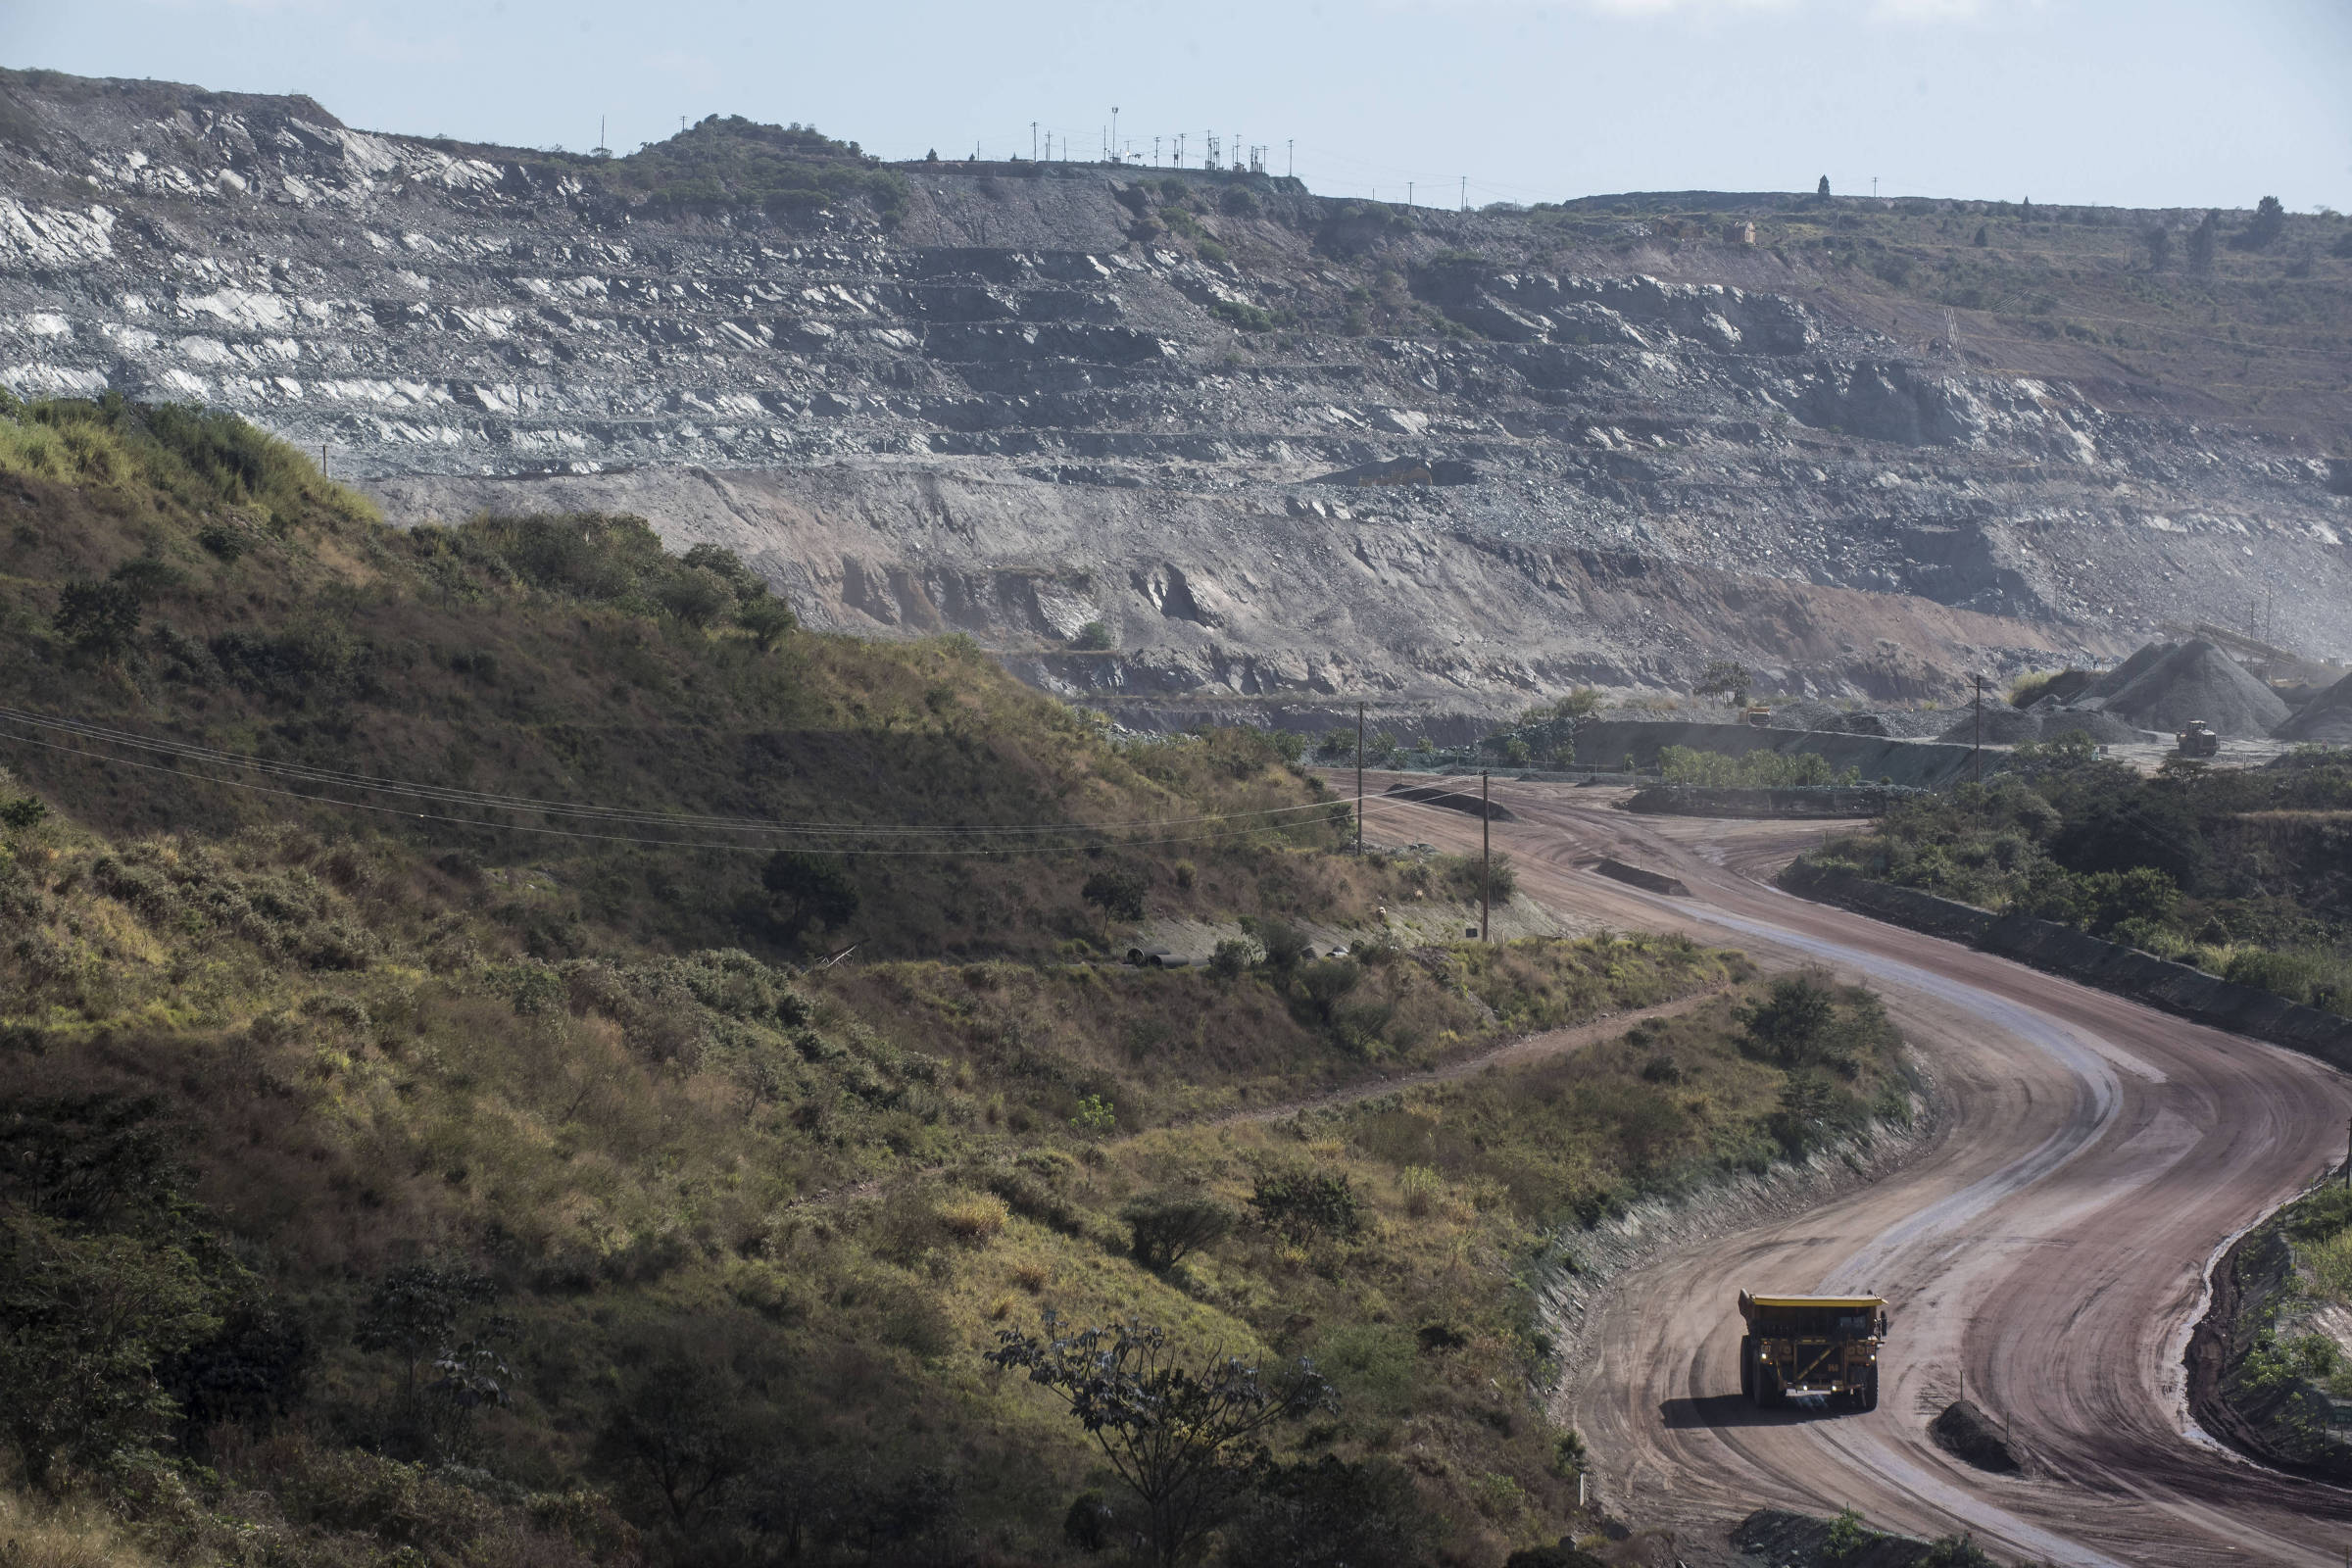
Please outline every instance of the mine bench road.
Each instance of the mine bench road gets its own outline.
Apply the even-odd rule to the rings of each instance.
[[[1929,1143],[1887,1179],[1798,1213],[1667,1250],[1617,1279],[1588,1312],[1585,1348],[1552,1410],[1589,1439],[1605,1501],[1637,1520],[1710,1530],[1765,1504],[1828,1513],[1852,1505],[1876,1528],[1931,1536],[1967,1530],[1994,1553],[2074,1565],[2274,1563],[2338,1568],[2352,1540],[2352,1492],[2268,1472],[2210,1444],[2188,1424],[2182,1356],[2213,1260],[2229,1242],[2340,1157],[2352,1084],[2325,1064],[1956,945],[1779,893],[1763,879],[1822,835],[1822,825],[1632,817],[1607,808],[1615,792],[1500,782],[1494,793],[1519,819],[1493,824],[1494,848],[1510,852],[1522,888],[1541,901],[1616,924],[1739,944],[1771,967],[1817,962],[1877,987],[1936,1081],[1942,1113]],[[1881,1407],[1871,1414],[1757,1410],[1738,1395],[1738,1288],[1876,1292],[1893,1303]],[[2012,1428],[2040,1473],[2022,1479],[1979,1473],[1931,1444],[1926,1423],[1959,1393],[1963,1370],[1969,1396]],[[1481,823],[1453,810],[1371,802],[1371,832],[1476,854]],[[1588,872],[1582,863],[1604,853],[1680,877],[1690,897],[1653,896]]]

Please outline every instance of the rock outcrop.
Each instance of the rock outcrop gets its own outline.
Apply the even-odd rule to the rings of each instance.
[[[890,200],[739,209],[643,199],[589,160],[353,130],[314,102],[18,73],[0,78],[0,382],[23,396],[105,392],[223,404],[325,456],[406,520],[556,506],[641,511],[674,541],[716,538],[755,558],[814,624],[876,634],[961,627],[1044,685],[1094,695],[1392,699],[1438,710],[1500,711],[1576,683],[1680,686],[1717,656],[1747,662],[1768,693],[1951,695],[1966,674],[2118,651],[2158,620],[2241,617],[2250,580],[2280,585],[2272,618],[2323,652],[2352,646],[2351,509],[2323,465],[2146,412],[2115,412],[2071,383],[1997,373],[1948,351],[1880,336],[1801,265],[1751,249],[1564,253],[1525,217],[1367,209],[1261,176],[1050,165],[857,167]],[[1357,300],[1378,298],[1405,335],[1357,335]],[[1116,644],[1099,655],[1072,646],[1099,619]]]

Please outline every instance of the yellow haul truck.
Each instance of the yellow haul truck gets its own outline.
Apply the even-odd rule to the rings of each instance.
[[[1879,1393],[1878,1351],[1890,1324],[1885,1299],[1875,1297],[1757,1296],[1742,1290],[1738,1304],[1748,1329],[1740,1345],[1740,1391],[1759,1406],[1772,1407],[1796,1395],[1825,1395],[1866,1411],[1877,1407]]]

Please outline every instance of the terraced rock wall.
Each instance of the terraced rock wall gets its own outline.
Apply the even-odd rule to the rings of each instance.
[[[879,635],[956,626],[983,639],[1036,682],[1103,699],[1385,699],[1436,715],[1506,711],[1578,683],[1678,687],[1711,658],[1740,658],[1773,693],[1949,695],[1968,674],[2121,652],[2159,619],[2242,621],[2259,593],[2274,631],[2328,651],[2352,647],[2352,515],[2324,456],[1972,360],[1957,342],[1923,340],[1798,255],[1727,240],[1570,242],[1530,216],[1368,209],[1257,175],[1066,166],[914,165],[865,171],[904,196],[794,209],[665,206],[590,160],[354,130],[312,102],[17,73],[0,79],[0,382],[22,395],[103,393],[219,402],[325,454],[404,519],[563,506],[644,512],[673,541],[719,537],[755,557],[813,622]],[[1099,619],[1114,647],[1092,657],[1074,647]]]

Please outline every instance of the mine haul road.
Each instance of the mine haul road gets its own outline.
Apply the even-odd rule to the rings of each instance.
[[[1935,1081],[1941,1113],[1929,1143],[1889,1177],[1830,1201],[1664,1250],[1621,1276],[1592,1304],[1553,1410],[1596,1454],[1603,1500],[1620,1513],[1722,1541],[1721,1526],[1766,1504],[1825,1514],[1850,1504],[1875,1528],[1931,1536],[1967,1530],[1995,1554],[2066,1564],[2342,1564],[2352,1540],[2352,1493],[2267,1471],[2209,1443],[2187,1419],[2183,1355],[2213,1260],[2230,1242],[2342,1155],[2352,1083],[2312,1058],[2186,1021],[2004,959],[1778,892],[1768,877],[1824,832],[1822,825],[1637,816],[1608,808],[1618,792],[1513,782],[1494,788],[1519,820],[1493,823],[1494,840],[1538,901],[1627,929],[1674,930],[1745,949],[1770,967],[1815,962],[1879,989]],[[1737,1393],[1737,1289],[1883,1293],[1894,1314],[1880,1408],[1870,1414],[1756,1410]],[[1978,1472],[1933,1445],[1927,1423],[1962,1390],[2013,1432],[2040,1472],[2023,1480]],[[1481,823],[1455,810],[1374,802],[1366,809],[1371,836],[1477,853]],[[1583,869],[1602,853],[1679,876],[1691,897],[1651,896]]]

